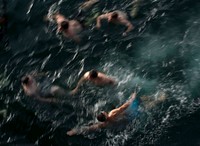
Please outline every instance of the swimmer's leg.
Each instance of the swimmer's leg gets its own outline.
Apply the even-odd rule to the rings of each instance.
[[[135,0],[130,4],[132,5],[130,14],[129,15],[134,18],[137,16],[139,10],[140,4],[142,0]]]
[[[66,95],[66,91],[62,88],[58,86],[52,86],[50,90],[50,94],[54,96],[65,96]]]
[[[146,101],[145,108],[150,109],[154,107],[158,104],[163,103],[161,102],[165,101],[166,97],[166,94],[163,92],[159,93],[158,92],[156,99],[154,100],[149,100],[149,102]]]

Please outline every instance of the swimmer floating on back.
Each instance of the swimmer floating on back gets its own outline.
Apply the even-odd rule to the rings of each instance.
[[[57,31],[58,33],[62,33],[65,37],[69,38],[77,42],[80,42],[80,36],[79,36],[81,32],[83,29],[83,28],[79,21],[75,20],[70,20],[66,18],[62,15],[57,13],[58,14],[53,15],[52,17],[56,22],[58,26]]]
[[[116,83],[117,82],[113,79],[107,76],[103,73],[97,71],[93,69],[93,70],[86,72],[84,75],[79,81],[75,89],[71,91],[71,94],[75,94],[78,90],[78,89],[85,81],[89,81],[94,84],[98,86],[111,85],[115,85]]]
[[[79,129],[73,129],[67,132],[67,135],[71,136],[79,134],[83,134],[87,132],[94,131],[99,130],[97,129],[105,128],[111,126],[117,122],[119,122],[118,120],[123,118],[125,115],[125,111],[133,102],[136,98],[136,93],[133,93],[131,96],[131,98],[129,100],[119,107],[110,111],[109,113],[103,112],[97,116],[97,119],[99,122],[88,127],[84,127]]]
[[[22,76],[21,82],[24,92],[26,95],[34,98],[39,100],[40,101],[47,102],[52,103],[50,102],[54,102],[58,101],[54,98],[54,96],[61,95],[65,95],[65,91],[59,87],[57,86],[53,86],[51,87],[49,92],[44,94],[40,92],[42,91],[41,90],[38,84],[32,75],[27,75],[23,77]]]
[[[99,29],[101,26],[101,20],[103,19],[107,19],[108,22],[113,22],[111,23],[119,24],[127,26],[127,30],[123,33],[123,36],[126,36],[129,31],[130,33],[131,29],[132,31],[134,27],[131,23],[127,18],[127,16],[124,12],[120,11],[116,10],[118,11],[114,11],[109,13],[103,14],[99,16],[98,15],[96,27],[97,28]]]

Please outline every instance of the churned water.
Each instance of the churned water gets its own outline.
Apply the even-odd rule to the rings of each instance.
[[[0,111],[1,118],[0,125],[0,145],[79,145],[92,146],[113,145],[117,146],[146,145],[200,145],[200,117],[199,101],[200,93],[200,44],[199,40],[200,36],[200,1],[198,0],[118,0],[102,0],[87,11],[81,14],[87,24],[84,33],[83,41],[79,44],[56,34],[56,26],[54,23],[45,21],[45,16],[58,11],[71,19],[76,18],[78,14],[78,9],[82,1],[78,0],[6,0],[6,13],[8,21],[1,39],[0,48]],[[44,84],[57,84],[68,90],[73,89],[80,78],[84,73],[93,68],[103,72],[116,79],[119,83],[115,89],[86,86],[75,96],[70,96],[62,97],[61,103],[55,104],[40,103],[24,95],[21,87],[20,80],[23,75],[34,72],[42,75],[39,80]],[[128,125],[123,129],[115,131],[108,129],[92,133],[70,137],[65,134],[70,129],[91,123],[96,122],[95,116],[102,110],[109,110],[120,105],[125,102],[134,90],[137,85],[140,89],[139,96],[147,96],[153,100],[157,98],[160,93],[165,93],[166,99],[162,102],[150,108],[144,109],[142,113]],[[136,28],[127,36],[122,38],[121,34],[125,28],[104,23],[101,30],[96,30],[94,18],[102,13],[117,9],[124,11],[129,14],[129,19]],[[4,4],[1,0],[1,6]]]

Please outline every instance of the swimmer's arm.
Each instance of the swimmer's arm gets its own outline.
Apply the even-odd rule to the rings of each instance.
[[[84,76],[79,80],[79,81],[75,89],[74,89],[69,93],[72,95],[76,94],[78,90],[78,89],[85,81],[86,80]]]
[[[93,5],[99,1],[100,0],[87,0],[87,1],[83,3],[80,7],[80,9],[87,10],[88,9]]]
[[[97,17],[97,22],[96,27],[99,28],[101,27],[101,20],[103,19],[107,19],[107,14],[104,14]]]
[[[108,125],[105,123],[97,123],[95,124],[87,127],[83,127],[79,129],[73,129],[67,132],[67,135],[71,136],[76,135],[83,134],[88,132],[95,131],[102,128],[106,127]]]
[[[59,26],[58,24],[57,33],[61,33],[62,32],[60,24]],[[65,35],[64,34],[64,36],[65,36]]]
[[[108,82],[112,85],[116,85],[117,83],[114,79],[110,78],[109,79],[110,81]]]
[[[78,43],[82,40],[77,36],[73,36],[72,39],[76,42]]]
[[[63,36],[67,38],[69,38],[73,40],[78,43],[81,41],[80,37],[76,35],[72,35],[68,34],[65,32],[63,32]],[[59,31],[58,29],[59,32],[57,33],[62,32],[61,27]]]
[[[131,96],[131,97],[128,101],[118,108],[115,109],[110,112],[109,115],[113,117],[118,115],[127,109],[131,103],[135,100],[136,96],[136,92],[134,92]]]
[[[110,77],[103,73],[99,73],[102,77],[103,79],[107,81],[108,84],[112,85],[116,85],[118,83],[114,80],[116,79],[114,79],[111,77]]]
[[[131,23],[131,22],[127,20],[123,20],[121,23],[126,26],[127,26],[127,30],[123,33],[123,36],[126,36],[128,32],[129,32],[134,29],[134,27]]]

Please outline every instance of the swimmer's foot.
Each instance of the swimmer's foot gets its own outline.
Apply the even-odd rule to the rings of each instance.
[[[166,94],[163,92],[162,91],[159,95],[158,99],[157,100],[161,102],[163,102],[166,98]]]
[[[141,96],[140,98],[141,100],[147,102],[145,101],[150,101],[149,97],[145,96]]]

